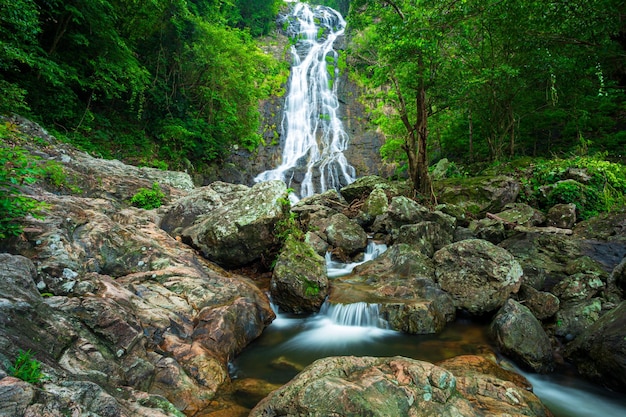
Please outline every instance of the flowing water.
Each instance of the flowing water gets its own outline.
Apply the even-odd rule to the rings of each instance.
[[[284,384],[294,377],[300,370],[315,360],[324,357],[345,355],[390,357],[398,355],[431,362],[436,362],[459,355],[484,353],[493,349],[487,333],[487,325],[467,318],[460,318],[446,327],[443,332],[435,335],[410,335],[388,329],[385,321],[378,316],[378,304],[360,302],[351,304],[324,304],[319,313],[308,316],[298,316],[278,312],[276,320],[247,348],[231,364],[231,375],[234,379],[255,378],[278,384]],[[515,369],[530,381],[536,394],[557,417],[588,417],[592,416],[615,417],[626,417],[626,398],[622,395],[611,392],[593,385],[572,374],[559,373],[546,375],[528,373]],[[350,273],[355,266],[329,262],[337,276]],[[386,248],[382,245],[370,244],[368,248],[369,257],[374,257]],[[241,403],[252,408],[249,398],[243,398]]]
[[[322,6],[313,6],[303,3],[294,3],[291,13],[288,18],[288,33],[295,44],[290,47],[293,61],[282,123],[282,160],[278,167],[260,174],[255,178],[256,182],[280,179],[296,191],[295,199],[306,197],[332,189],[338,189],[354,181],[356,172],[342,153],[348,148],[349,138],[338,115],[337,83],[339,68],[338,54],[333,48],[336,39],[343,34],[346,23],[341,14],[330,8]]]

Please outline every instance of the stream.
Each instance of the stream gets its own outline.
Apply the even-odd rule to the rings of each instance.
[[[468,317],[461,317],[446,327],[441,333],[433,335],[411,335],[387,329],[385,321],[378,317],[378,305],[361,302],[352,304],[324,304],[319,313],[306,316],[277,312],[277,317],[261,336],[245,349],[230,365],[232,378],[254,378],[277,384],[284,384],[293,378],[300,370],[314,361],[323,357],[344,355],[389,357],[397,355],[430,362],[436,362],[459,355],[483,353],[494,348],[487,334],[488,323],[482,323]],[[621,394],[612,392],[592,384],[577,376],[574,371],[563,370],[549,375],[534,374],[515,369],[526,377],[534,388],[534,392],[557,417],[587,417],[591,416],[618,417],[626,416],[626,398]],[[356,264],[342,264],[331,261],[327,256],[328,273],[334,277],[349,274]],[[387,248],[383,245],[369,244],[365,259],[372,259]],[[242,405],[254,407],[249,398],[241,398]]]

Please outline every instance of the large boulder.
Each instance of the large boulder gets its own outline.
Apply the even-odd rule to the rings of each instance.
[[[270,181],[257,184],[237,199],[229,201],[209,213],[181,232],[182,239],[200,250],[208,259],[225,267],[234,268],[241,267],[258,260],[275,245],[274,230],[277,223],[284,215],[285,198],[287,194],[286,185],[281,181]]]
[[[523,366],[537,372],[549,372],[553,367],[551,343],[541,324],[528,308],[510,298],[500,309],[492,321],[490,328],[491,333],[498,347],[504,354],[509,356]]]
[[[186,228],[194,224],[201,216],[206,215],[217,209],[226,203],[241,197],[249,191],[249,188],[243,185],[239,185],[217,182],[207,186],[194,189],[188,195],[176,200],[172,203],[159,209],[161,214],[160,227],[173,236],[178,236]]]
[[[377,258],[362,265],[355,267],[352,275],[334,279],[329,302],[338,303],[368,302],[378,304],[381,317],[388,322],[390,328],[413,334],[424,334],[441,332],[446,324],[455,319],[455,308],[451,297],[439,288],[434,281],[434,269],[431,261],[422,251],[420,247],[406,244],[395,244]]]
[[[375,175],[360,177],[352,183],[340,189],[340,192],[343,197],[349,203],[356,199],[364,198],[368,196],[374,189],[378,188],[384,190],[388,190],[394,194],[398,194],[398,190],[385,179]]]
[[[464,309],[474,314],[481,314],[493,311],[502,306],[511,294],[517,292],[521,284],[522,268],[509,252],[484,240],[478,239],[469,239],[451,244],[436,252],[433,258],[435,265],[436,280],[444,291],[448,292],[453,298],[457,307]]]
[[[274,268],[270,285],[270,290],[273,300],[283,311],[295,313],[308,313],[318,311],[329,293],[329,283],[326,273],[325,259],[315,252],[313,248],[308,244],[289,237],[286,241],[279,255]]]
[[[327,238],[328,243],[336,249],[340,250],[345,255],[350,256],[363,251],[367,245],[367,234],[357,223],[351,220],[342,213],[334,214],[330,219],[327,226],[324,231]]]
[[[566,349],[566,357],[574,363],[580,373],[614,390],[626,393],[626,300],[618,306],[604,315],[575,339]]]
[[[499,415],[551,416],[549,412],[532,393],[510,381],[502,380],[494,376],[481,374],[463,375],[463,388],[459,388],[458,379],[454,372],[430,363],[401,357],[382,358],[364,357],[329,357],[313,363],[291,381],[262,400],[250,413],[250,417],[293,416],[410,416],[414,417],[429,416],[474,416]]]
[[[487,212],[495,213],[500,211],[505,205],[515,202],[521,189],[521,183],[512,177],[502,176],[485,176],[483,177],[461,178],[452,178],[434,182],[433,186],[439,202],[449,204],[455,204],[463,207],[470,212],[474,214],[483,214]]]

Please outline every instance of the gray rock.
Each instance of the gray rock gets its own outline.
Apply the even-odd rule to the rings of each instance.
[[[509,298],[495,316],[490,327],[491,334],[500,350],[522,365],[536,372],[548,372],[552,370],[553,364],[551,343],[541,324],[528,308]]]
[[[522,268],[509,252],[484,240],[476,239],[470,239],[451,244],[436,252],[433,258],[436,269],[436,279],[443,290],[447,292],[453,297],[456,306],[475,314],[480,314],[492,311],[502,306],[511,294],[518,292],[521,282]]]
[[[330,218],[324,231],[327,237],[328,243],[335,248],[339,249],[346,255],[351,256],[364,250],[367,245],[367,234],[357,223],[351,220],[343,214],[339,213],[334,215]]]
[[[577,220],[576,211],[576,205],[572,203],[567,204],[557,204],[550,208],[547,214],[546,225],[559,228],[570,229],[574,226]]]
[[[396,194],[399,192],[386,180],[376,175],[370,175],[359,178],[352,183],[342,188],[340,192],[343,197],[349,203],[356,199],[367,197],[376,187],[384,190],[389,190]]]
[[[542,320],[552,317],[560,309],[560,300],[554,294],[537,290],[531,286],[523,283],[521,286],[519,293],[519,300],[532,311],[533,314],[537,319]]]
[[[564,338],[569,341],[574,339],[599,319],[602,308],[601,298],[594,298],[589,300],[573,301],[561,303],[561,307],[555,316],[555,321],[554,334]]]
[[[237,200],[230,201],[213,211],[191,226],[181,232],[183,239],[197,248],[210,260],[226,267],[233,268],[241,267],[259,259],[275,245],[274,230],[276,223],[284,217],[283,204],[286,194],[286,185],[281,181],[270,181],[257,184]]]

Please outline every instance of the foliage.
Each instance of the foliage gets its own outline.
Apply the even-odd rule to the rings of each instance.
[[[279,93],[287,72],[285,68],[255,46],[252,36],[269,33],[281,0],[217,2],[213,0],[152,0],[144,2],[125,0],[74,0],[70,2],[55,0],[0,0],[0,113],[18,112],[55,129],[55,134],[92,153],[104,157],[126,159],[132,162],[159,159],[173,168],[197,168],[219,161],[230,152],[232,145],[253,149],[262,141],[258,132],[258,99]]]
[[[622,159],[626,143],[623,128],[626,117],[623,84],[626,72],[621,62],[626,48],[622,39],[626,29],[615,10],[624,11],[624,4],[613,0],[585,0],[578,2],[529,2],[521,0],[458,1],[438,0],[428,2],[364,0],[353,0],[348,22],[353,30],[349,61],[352,76],[369,90],[368,104],[378,125],[387,136],[387,142],[381,149],[385,158],[400,162],[399,167],[411,166],[411,158],[407,151],[416,120],[421,117],[428,126],[428,150],[438,159],[442,157],[459,160],[500,160],[525,155],[565,154],[576,148],[584,136],[586,152],[603,151]],[[422,88],[427,106],[419,109],[420,97],[414,94]]]
[[[568,159],[557,159],[539,162],[531,166],[527,173],[525,183],[527,191],[527,198],[532,201],[536,201],[540,207],[549,207],[558,203],[575,203],[581,218],[586,219],[599,213],[613,210],[626,204],[626,167],[604,160],[604,155],[599,155],[595,157],[576,157]]]
[[[37,158],[21,147],[0,142],[0,239],[18,235],[23,231],[19,221],[29,214],[39,218],[41,217],[40,211],[45,207],[43,203],[21,194],[21,186],[25,184],[31,184],[46,174],[45,169],[37,163]],[[0,126],[0,138],[4,139],[13,135],[10,131],[11,127],[6,124]]]
[[[136,207],[141,208],[148,210],[154,209],[160,207],[163,203],[165,199],[165,195],[160,188],[159,184],[155,181],[150,189],[144,188],[140,188],[136,194],[131,198],[131,204]]]
[[[291,205],[289,198],[288,199],[289,194],[293,192],[293,189],[289,188],[286,193],[285,197],[279,199],[278,201],[282,208],[283,216],[276,224],[274,230],[275,237],[282,243],[283,243],[290,237],[298,241],[303,241],[305,237],[304,233],[300,227],[299,222],[298,215],[290,211]]]
[[[25,351],[19,350],[18,355],[13,365],[8,368],[8,374],[31,384],[35,384],[41,381],[45,377],[41,370],[41,363],[33,358],[33,353],[29,350]]]

